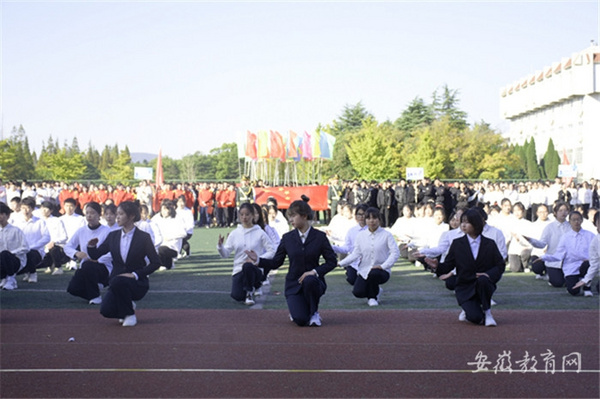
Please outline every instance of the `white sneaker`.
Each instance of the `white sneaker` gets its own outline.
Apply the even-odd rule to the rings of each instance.
[[[2,278],[0,281],[0,289],[4,287],[5,284],[7,279],[6,278]]]
[[[29,280],[30,273],[24,273],[24,277],[23,275],[22,281],[26,282],[30,281]]]
[[[488,311],[485,311],[485,326],[489,327],[493,326],[497,326],[497,324],[492,315],[490,310],[486,310]]]
[[[67,263],[66,267],[71,270],[76,270],[77,268],[77,264],[76,262],[72,260]]]
[[[51,267],[47,267],[44,272],[46,274],[50,274],[52,273],[52,269]]]
[[[32,273],[28,275],[30,276],[29,277],[27,281],[30,283],[36,283],[38,282],[38,278],[37,273]]]
[[[463,322],[467,321],[466,314],[467,313],[463,310],[462,310],[458,317],[458,320]]]
[[[584,290],[583,293],[585,297],[593,297],[593,294],[591,290]]]
[[[318,312],[315,312],[311,317],[309,322],[309,326],[318,326],[318,327],[322,325],[322,321]]]
[[[102,302],[102,297],[100,296],[95,298],[94,298],[89,301],[89,304],[92,305],[100,305]]]
[[[496,306],[497,304],[497,302],[492,299],[490,301],[490,305],[492,306]]]
[[[367,304],[371,307],[378,306],[379,304],[377,300],[373,298],[369,298]]]
[[[265,286],[267,286],[271,284],[269,279],[267,277],[267,279],[263,281],[262,285]]]
[[[245,300],[245,304],[249,306],[256,304],[252,297],[252,294],[250,293],[248,293]]]
[[[123,321],[122,325],[125,327],[131,326],[135,326],[137,324],[137,320],[135,314],[127,316],[123,319]]]
[[[60,275],[64,274],[64,272],[62,268],[63,267],[59,267],[55,269],[51,274],[52,275]]]
[[[168,269],[164,266],[160,266],[158,270],[160,272],[165,271]]]
[[[536,274],[535,277],[536,280],[539,280],[548,281],[549,279],[548,275],[542,275]]]
[[[17,280],[15,276],[14,275],[12,276],[7,276],[4,284],[2,287],[2,289],[7,290],[13,290],[17,288]]]
[[[254,290],[254,296],[261,296],[263,295],[262,288],[259,288]]]
[[[379,287],[379,292],[376,298],[376,299],[379,303],[380,299],[380,298],[383,292],[383,288],[381,287]]]

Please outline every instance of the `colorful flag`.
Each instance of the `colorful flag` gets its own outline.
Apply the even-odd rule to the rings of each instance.
[[[285,145],[283,139],[283,138],[279,132],[270,130],[270,158],[278,158],[282,160],[280,161],[285,161],[286,151]]]
[[[157,188],[161,187],[163,185],[164,181],[163,173],[162,158],[162,149],[159,149],[159,152],[157,160],[156,169],[156,181],[155,181]]]
[[[301,154],[302,158],[309,160],[313,160],[312,151],[312,147],[311,136],[306,130],[303,134],[302,143],[300,144]]]
[[[321,134],[319,131],[315,131],[312,136],[312,158],[317,159],[321,157]]]
[[[333,151],[336,140],[334,136],[329,134],[323,131],[321,134],[320,146],[321,154],[321,158],[331,160],[333,157]]]
[[[299,149],[299,141],[300,139],[296,132],[290,130],[288,135],[287,146],[287,157],[295,160],[298,161],[300,160]]]
[[[259,159],[265,159],[270,157],[270,151],[269,147],[270,143],[269,136],[269,132],[263,130],[258,132],[258,154],[257,154]]]
[[[257,135],[248,131],[247,130],[246,141],[245,152],[245,156],[250,159],[255,160],[257,159]]]

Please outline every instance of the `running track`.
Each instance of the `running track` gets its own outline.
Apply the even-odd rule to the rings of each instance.
[[[116,321],[102,318],[96,310],[0,310],[1,331],[0,392],[1,397],[261,397],[442,397],[599,398],[599,311],[494,311],[499,327],[487,328],[457,321],[457,311],[403,310],[370,309],[363,311],[326,310],[322,312],[324,324],[321,328],[299,328],[289,321],[286,311],[245,309],[235,310],[138,310],[138,327],[122,328]],[[495,372],[499,355],[509,351],[512,371]],[[581,367],[570,366],[563,372],[563,355],[581,354]],[[475,358],[479,351],[488,358],[487,371],[476,372]],[[528,372],[521,372],[518,361],[524,360],[525,352],[536,360],[527,363]],[[553,363],[542,359],[548,350],[554,355],[554,374],[545,368]]]

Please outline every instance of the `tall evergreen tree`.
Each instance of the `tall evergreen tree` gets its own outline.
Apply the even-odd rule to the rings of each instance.
[[[560,163],[560,157],[558,153],[555,149],[554,144],[551,137],[548,142],[548,146],[542,161],[546,179],[555,179],[558,175],[558,170]]]
[[[457,107],[460,101],[458,98],[459,89],[452,90],[446,85],[444,85],[441,97],[438,94],[436,89],[433,94],[433,101],[432,106],[437,119],[445,116],[449,118],[451,127],[460,130],[465,129],[468,125],[466,119],[468,114]]]
[[[394,123],[397,128],[404,132],[409,133],[422,126],[431,125],[435,119],[435,117],[432,106],[426,104],[422,98],[416,97],[402,113],[400,117]]]
[[[539,167],[537,160],[536,148],[535,143],[535,139],[532,137],[526,149],[527,175],[528,180],[539,180],[541,177]]]

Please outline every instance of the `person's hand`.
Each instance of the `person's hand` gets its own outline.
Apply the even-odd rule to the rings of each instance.
[[[220,233],[219,235],[218,242],[218,246],[222,246],[224,242],[224,238],[225,239]]]
[[[310,270],[302,274],[298,280],[299,283],[302,284],[305,278],[309,276],[316,276],[317,274],[318,273],[314,270]]]
[[[418,251],[413,252],[412,255],[413,257],[418,258],[427,257],[421,253],[421,252],[417,250]]]
[[[245,253],[247,257],[252,263],[256,263],[258,256],[255,252],[256,251],[250,250],[246,250]]]
[[[585,285],[585,284],[584,280],[581,280],[573,286],[573,289],[576,289],[581,287]]]
[[[427,265],[434,271],[436,270],[439,264],[439,262],[437,259],[427,258],[427,256],[424,260]]]
[[[484,276],[488,278],[488,279],[490,278],[488,274],[486,273],[476,273],[476,277],[478,278],[482,276]]]
[[[446,280],[452,276],[454,274],[451,272],[444,274],[440,276],[439,277],[440,280]]]
[[[91,238],[93,239],[89,240],[87,246],[90,247],[96,247],[98,243],[98,238]]]
[[[118,276],[120,276],[128,278],[132,278],[135,279],[135,277],[133,273],[123,273]]]
[[[76,252],[74,256],[79,260],[81,261],[86,260],[89,258],[87,254],[85,252],[79,251],[77,252]]]
[[[52,241],[47,244],[46,243],[45,249],[48,251],[52,249],[55,245],[56,244]]]
[[[542,262],[542,259],[540,258],[538,258],[532,262],[532,264],[539,263],[537,262]]]
[[[370,269],[377,269],[382,270],[382,269],[381,265],[375,265]]]

